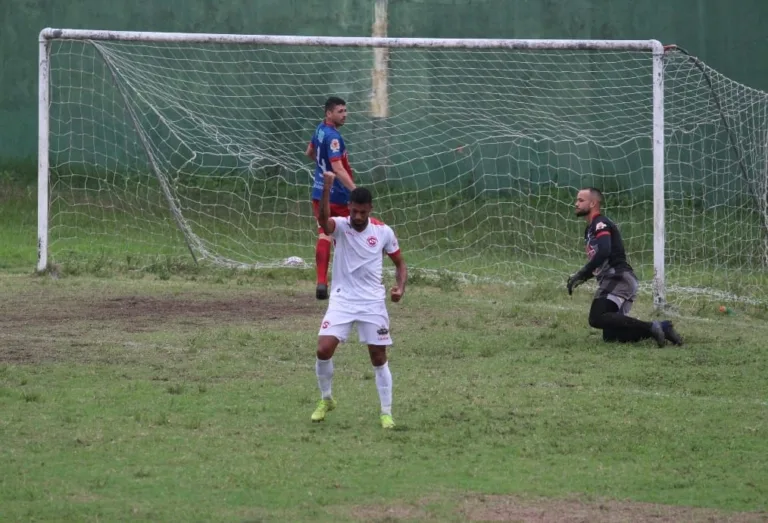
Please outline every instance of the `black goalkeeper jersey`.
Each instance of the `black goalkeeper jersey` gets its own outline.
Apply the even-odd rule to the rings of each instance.
[[[584,235],[586,253],[589,261],[585,267],[589,273],[599,279],[608,274],[616,274],[633,270],[627,260],[622,238],[617,226],[605,216],[597,215],[586,228]]]

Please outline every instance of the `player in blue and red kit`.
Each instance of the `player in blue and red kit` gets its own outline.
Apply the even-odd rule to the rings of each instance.
[[[330,194],[330,205],[331,217],[349,217],[349,193],[356,188],[345,144],[338,129],[345,124],[347,113],[346,101],[338,97],[329,97],[325,103],[325,119],[318,125],[306,150],[305,155],[315,162],[314,182],[311,196],[315,219],[319,218],[319,203],[322,195],[324,183],[324,172],[331,171],[336,175]],[[320,300],[328,299],[328,267],[330,260],[331,238],[325,234],[322,228],[318,227],[319,236],[316,246],[316,272],[317,276],[316,298]]]

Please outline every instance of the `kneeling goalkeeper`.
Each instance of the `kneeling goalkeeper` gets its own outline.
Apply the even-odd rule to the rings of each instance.
[[[568,279],[567,289],[570,296],[574,288],[595,276],[598,283],[598,288],[592,303],[589,315],[589,326],[603,331],[603,340],[609,342],[636,342],[644,339],[653,338],[661,348],[668,341],[676,345],[682,345],[682,338],[674,329],[671,321],[660,321],[647,322],[628,316],[637,293],[638,281],[632,268],[627,261],[621,234],[613,222],[601,214],[602,194],[597,188],[586,188],[578,191],[575,211],[577,216],[586,218],[587,225],[584,236],[588,262],[582,269]]]

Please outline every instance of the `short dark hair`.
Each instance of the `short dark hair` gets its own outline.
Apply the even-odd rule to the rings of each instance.
[[[357,187],[352,191],[351,191],[349,199],[350,203],[354,203],[362,205],[367,204],[372,204],[373,200],[372,193],[367,188],[361,187]]]
[[[597,198],[598,202],[601,206],[604,202],[604,197],[601,191],[598,189],[594,187],[586,187],[585,190],[588,190],[591,194],[592,196]]]
[[[325,111],[333,111],[336,106],[342,105],[346,105],[346,102],[341,97],[331,96],[326,100],[324,108],[325,108]]]

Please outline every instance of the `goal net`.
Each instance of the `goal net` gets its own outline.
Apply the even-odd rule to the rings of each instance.
[[[295,256],[313,264],[316,229],[309,200],[314,166],[302,155],[330,95],[345,98],[350,114],[342,131],[357,182],[374,190],[375,215],[394,227],[411,267],[492,281],[563,286],[567,274],[584,264],[583,221],[572,212],[576,190],[587,185],[600,188],[607,198],[605,213],[620,225],[631,263],[647,285],[661,268],[661,290],[671,302],[706,296],[759,301],[768,288],[768,182],[768,97],[731,81],[677,50],[664,57],[664,114],[654,113],[652,48],[603,43],[501,46],[456,45],[456,41],[422,41],[422,45],[375,48],[359,39],[284,38],[284,43],[220,35],[218,41],[166,41],[135,33],[49,33],[50,65],[47,152],[50,170],[41,235],[45,250],[40,265],[88,260],[133,267],[156,263],[194,262],[243,267],[274,267]],[[664,213],[654,215],[654,157],[657,161],[657,190],[664,188]],[[664,126],[654,142],[654,124]]]

